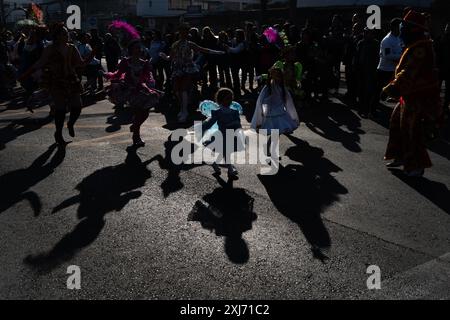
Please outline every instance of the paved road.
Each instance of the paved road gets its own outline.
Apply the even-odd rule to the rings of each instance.
[[[0,188],[0,298],[49,299],[121,298],[146,299],[289,299],[450,298],[450,179],[449,144],[443,141],[435,143],[431,155],[434,165],[420,181],[409,180],[385,170],[382,158],[387,139],[386,115],[377,121],[361,119],[335,99],[327,106],[310,110],[293,136],[281,138],[280,148],[282,157],[279,175],[262,177],[257,166],[239,166],[240,176],[233,189],[223,188],[209,166],[172,166],[168,158],[172,145],[168,140],[171,132],[162,114],[152,113],[142,130],[147,146],[135,152],[126,149],[130,142],[129,116],[126,112],[114,117],[110,103],[101,101],[84,109],[76,128],[77,135],[64,151],[53,148],[53,126],[46,118],[48,107],[44,105],[31,115],[22,109],[10,110],[0,106]],[[70,265],[80,266],[82,274],[81,290],[66,289],[67,269]],[[372,264],[381,268],[382,290],[367,290],[367,269]],[[217,209],[210,211],[198,206],[198,200]]]

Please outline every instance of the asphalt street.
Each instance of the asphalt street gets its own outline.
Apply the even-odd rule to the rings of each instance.
[[[304,112],[301,126],[293,135],[281,137],[280,150],[282,158],[279,173],[274,176],[261,176],[256,165],[238,165],[240,180],[233,182],[233,188],[225,187],[226,172],[219,178],[213,176],[213,169],[207,165],[174,166],[170,161],[170,152],[173,145],[169,140],[172,128],[161,113],[152,113],[142,129],[146,146],[136,151],[130,150],[129,112],[114,114],[111,103],[102,100],[85,108],[75,128],[76,136],[64,151],[53,146],[53,125],[47,117],[49,108],[46,104],[32,113],[3,104],[0,108],[0,299],[366,299],[450,299],[450,144],[445,141],[436,141],[430,147],[433,166],[422,179],[407,179],[400,173],[386,170],[383,158],[388,136],[388,112],[375,121],[362,118],[334,98],[332,103]],[[72,265],[79,266],[82,274],[80,290],[67,290],[67,268]],[[381,271],[381,290],[368,290],[368,266],[377,265]],[[250,126],[243,116],[244,129]]]

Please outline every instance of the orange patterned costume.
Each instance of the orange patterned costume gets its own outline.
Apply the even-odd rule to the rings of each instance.
[[[421,39],[409,46],[404,53],[396,69],[395,78],[383,91],[390,96],[400,96],[400,102],[393,111],[390,122],[390,136],[384,160],[390,160],[394,159],[402,162],[406,172],[428,168],[432,165],[426,147],[425,127],[427,123],[436,123],[442,112],[438,75],[435,65],[435,61],[432,41],[427,39]]]

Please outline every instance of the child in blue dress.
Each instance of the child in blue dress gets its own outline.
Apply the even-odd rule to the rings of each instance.
[[[223,155],[225,159],[225,163],[228,168],[228,174],[229,178],[235,180],[237,179],[238,171],[231,162],[231,153],[235,151],[226,146],[226,130],[230,129],[235,131],[242,129],[239,110],[235,108],[231,108],[234,96],[233,91],[227,88],[220,88],[216,95],[216,101],[219,107],[215,110],[211,110],[211,116],[202,123],[202,132],[204,133],[213,127],[217,122],[218,131],[221,132],[223,139]],[[213,167],[216,174],[221,174],[221,170],[217,163],[213,163]]]

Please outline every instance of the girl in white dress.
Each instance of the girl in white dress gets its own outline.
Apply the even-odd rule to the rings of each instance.
[[[257,101],[255,110],[251,124],[251,128],[257,130],[262,129],[266,129],[269,136],[268,146],[270,151],[270,136],[273,130],[278,130],[280,135],[291,133],[297,129],[299,125],[299,120],[292,97],[284,84],[282,64],[275,64],[269,71],[269,76],[268,83],[262,90]]]

